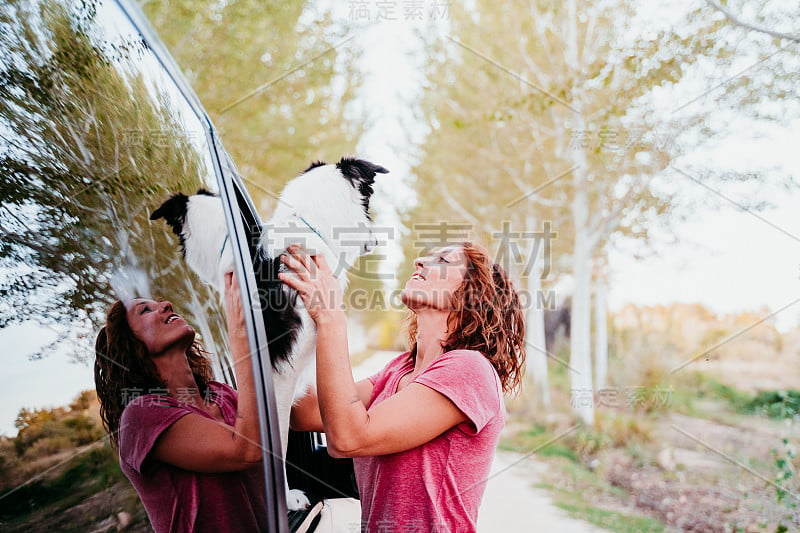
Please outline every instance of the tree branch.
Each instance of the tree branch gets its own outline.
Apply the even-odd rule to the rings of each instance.
[[[482,228],[483,226],[480,222],[480,220],[456,200],[443,182],[439,182],[439,189],[443,197],[450,207],[461,214],[466,219],[476,228]]]
[[[610,235],[619,221],[619,216],[616,214],[610,215],[604,218],[599,227],[595,228],[595,230],[590,233],[588,241],[589,241],[588,247],[591,252],[595,251],[598,245],[602,240]]]
[[[800,43],[800,35],[793,35],[772,30],[743,21],[734,15],[715,0],[705,0],[708,4],[725,15],[726,18],[732,23],[737,26],[754,31],[760,32],[781,39],[786,39],[795,42]]]

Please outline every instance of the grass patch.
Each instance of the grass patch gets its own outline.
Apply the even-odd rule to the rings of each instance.
[[[555,505],[567,511],[570,516],[587,521],[597,526],[619,533],[663,533],[665,526],[660,521],[647,517],[633,516],[603,509],[597,508],[582,502],[578,503],[559,500],[555,502]]]
[[[522,453],[529,453],[534,450],[536,455],[543,457],[562,457],[573,462],[579,462],[578,454],[572,449],[562,443],[555,443],[545,444],[554,437],[544,426],[534,423],[530,429],[521,432],[511,437],[502,439],[499,446],[501,450],[512,451]]]
[[[539,456],[548,457],[561,457],[575,463],[579,462],[579,457],[575,451],[566,446],[551,444],[546,446],[545,446],[536,452]]]
[[[558,488],[561,501],[570,498],[577,494],[590,498],[594,495],[610,495],[622,501],[627,501],[630,495],[623,489],[608,483],[601,473],[589,469],[581,464],[562,462],[558,465],[560,472],[560,477],[563,482]]]
[[[709,398],[721,400],[727,404],[736,412],[742,413],[747,411],[747,405],[752,401],[752,396],[739,390],[709,378],[706,382],[706,388],[697,392],[701,398],[706,394]]]
[[[653,425],[643,413],[597,412],[595,428],[581,427],[553,441],[555,435],[546,426],[535,422],[526,429],[501,440],[500,449],[524,453],[532,452],[541,457],[562,457],[576,464],[585,463],[598,454],[612,448],[635,444],[645,444],[651,441]]]
[[[526,429],[501,441],[501,448],[526,453],[536,449],[535,455],[541,458],[547,457],[551,470],[544,480],[537,482],[534,487],[547,490],[553,497],[555,505],[567,511],[570,516],[586,521],[596,526],[620,533],[662,533],[666,526],[657,519],[628,512],[623,513],[599,507],[598,501],[628,502],[631,496],[625,489],[610,484],[605,478],[601,460],[599,469],[592,470],[585,465],[587,459],[602,457],[609,449],[625,445],[643,448],[651,441],[652,424],[643,413],[633,415],[626,413],[606,413],[598,418],[598,428],[592,429],[583,427],[555,442],[547,444],[554,436],[547,427],[539,423],[534,423]]]
[[[627,512],[623,513],[598,507],[595,502],[610,498],[616,501],[625,502],[629,500],[629,494],[624,489],[609,484],[600,472],[590,470],[582,465],[562,460],[556,460],[552,466],[559,471],[552,483],[542,483],[538,484],[550,491],[554,498],[554,504],[567,511],[571,517],[580,519],[609,530],[620,533],[660,533],[664,531],[665,525],[656,519]]]
[[[791,389],[785,390],[763,391],[754,396],[722,383],[704,373],[692,373],[689,383],[680,396],[680,403],[690,406],[690,411],[697,411],[691,408],[691,397],[720,401],[736,413],[741,414],[765,416],[775,419],[791,419],[800,414],[800,391]],[[700,416],[704,413],[691,413]]]
[[[721,383],[711,376],[702,372],[689,372],[681,375],[679,380],[674,385],[670,407],[676,411],[691,416],[703,418],[713,418],[720,413],[706,411],[698,405],[698,401],[710,401],[721,407],[724,412],[742,414],[751,414],[755,413],[749,406],[753,400],[753,396],[734,387]]]

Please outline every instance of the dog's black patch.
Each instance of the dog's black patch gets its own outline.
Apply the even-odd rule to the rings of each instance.
[[[196,194],[199,195],[204,195],[209,196],[216,197],[219,195],[204,188],[199,188],[201,189],[198,189]]]
[[[278,277],[278,273],[283,265],[279,258],[268,257],[262,248],[258,248],[253,251],[253,266],[258,288],[259,304],[262,310],[262,317],[268,342],[270,359],[273,370],[280,371],[281,367],[290,359],[291,352],[302,325],[302,320],[295,307],[298,296],[296,292],[288,288]],[[248,241],[254,243],[260,243],[260,230],[255,230],[253,235],[249,235]]]
[[[281,282],[277,275],[283,265],[279,258],[268,257],[260,246],[261,238],[260,224],[245,224],[254,269],[258,290],[259,304],[262,311],[262,317],[268,341],[268,346],[272,368],[278,372],[290,358],[292,348],[296,340],[302,324],[301,318],[295,307],[298,295]],[[178,237],[184,258],[186,253],[183,229],[185,224],[189,197],[182,193],[175,193],[150,215],[150,220],[164,219]],[[211,196],[217,195],[201,188],[196,194]]]
[[[166,222],[171,228],[174,234],[178,236],[182,252],[185,257],[185,240],[183,236],[183,228],[185,221],[189,197],[181,192],[174,194],[150,215],[150,220],[156,220],[164,217]]]
[[[362,197],[362,203],[367,219],[372,220],[369,211],[369,202],[374,191],[372,186],[374,182],[376,173],[388,173],[389,171],[383,167],[367,161],[350,157],[343,157],[336,165],[342,174],[360,193]]]
[[[327,164],[323,161],[317,160],[311,163],[308,168],[307,168],[300,174],[304,174],[315,168],[326,165]]]

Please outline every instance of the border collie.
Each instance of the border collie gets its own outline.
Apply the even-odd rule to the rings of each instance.
[[[297,294],[278,279],[277,272],[286,270],[279,257],[291,243],[299,243],[312,253],[323,254],[344,290],[347,285],[347,271],[359,256],[370,253],[378,243],[372,232],[369,205],[376,173],[388,173],[385,168],[360,159],[343,158],[336,164],[315,162],[285,186],[273,216],[263,228],[253,228],[259,247],[254,265],[273,375],[283,454],[285,459],[288,438],[290,413],[293,402],[303,396],[315,378],[316,329]],[[151,214],[150,220],[163,218],[177,236],[187,263],[203,281],[212,285],[222,294],[224,274],[233,270],[233,260],[222,203],[216,195],[202,189],[193,196],[176,193]],[[303,509],[310,503],[302,491],[287,488],[287,503],[289,510]]]

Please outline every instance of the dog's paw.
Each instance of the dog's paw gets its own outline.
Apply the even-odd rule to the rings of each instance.
[[[293,489],[288,491],[287,496],[287,506],[289,511],[294,511],[304,509],[309,506],[310,502],[308,498],[305,495],[303,491],[297,489]]]

